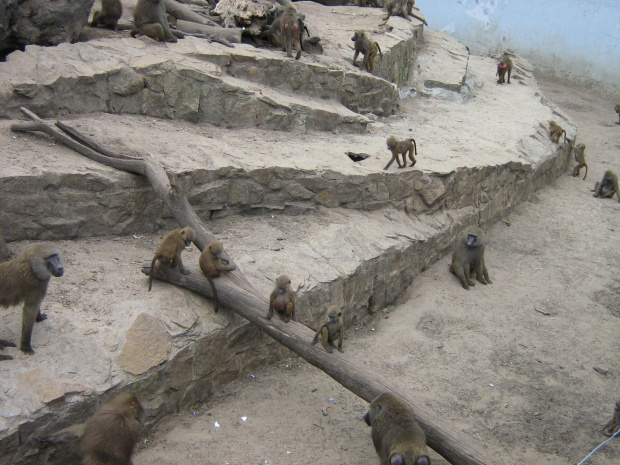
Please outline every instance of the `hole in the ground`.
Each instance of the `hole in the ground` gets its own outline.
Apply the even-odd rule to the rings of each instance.
[[[370,157],[370,155],[365,153],[346,152],[346,154],[351,160],[355,162],[359,162],[364,160]]]

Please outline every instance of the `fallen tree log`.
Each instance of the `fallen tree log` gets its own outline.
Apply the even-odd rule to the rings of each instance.
[[[190,34],[201,34],[208,37],[215,38],[221,38],[226,40],[231,43],[241,43],[242,29],[240,28],[224,28],[219,26],[215,27],[182,20],[178,19],[176,27],[179,31]]]
[[[383,392],[392,392],[410,405],[426,433],[428,445],[453,464],[464,465],[490,465],[500,463],[487,456],[485,451],[472,445],[470,439],[452,429],[430,411],[389,386],[387,381],[350,362],[340,354],[329,354],[321,348],[310,344],[314,334],[310,329],[296,322],[283,323],[277,319],[265,320],[269,301],[257,292],[238,269],[217,279],[218,294],[220,305],[246,318],[260,329],[326,373],[346,388],[366,401],[370,401]],[[10,130],[19,132],[32,131],[42,131],[91,159],[111,167],[146,176],[157,193],[181,226],[192,226],[197,232],[196,245],[201,251],[213,237],[204,226],[187,200],[170,181],[165,171],[147,155],[137,158],[113,153],[101,147],[76,131],[60,122],[55,123],[64,133],[47,124],[33,113],[22,107],[21,111],[33,121],[13,124]],[[212,298],[212,290],[204,275],[182,275],[175,270],[167,269],[161,272],[155,272],[154,277]],[[150,262],[142,266],[142,272],[149,274]]]

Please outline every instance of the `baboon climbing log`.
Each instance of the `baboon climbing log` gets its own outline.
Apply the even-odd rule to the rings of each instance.
[[[218,240],[212,240],[202,252],[199,261],[199,266],[210,283],[214,297],[214,311],[217,313],[219,309],[219,304],[216,287],[213,278],[219,277],[222,272],[228,272],[236,269],[236,265],[230,265],[228,260],[221,257],[223,250],[223,243]]]
[[[572,147],[573,154],[577,165],[574,167],[572,175],[574,176],[578,176],[581,169],[585,167],[585,173],[583,179],[584,180],[586,179],[588,168],[587,164],[585,160],[585,148],[586,148],[585,144],[577,144]]]
[[[0,306],[7,307],[17,305],[24,301],[22,313],[22,324],[20,350],[27,354],[34,354],[31,344],[31,339],[34,323],[42,321],[47,318],[47,314],[41,313],[40,307],[46,293],[51,276],[59,277],[63,275],[64,269],[62,258],[58,250],[53,245],[33,245],[24,250],[16,257],[8,262],[0,263]],[[11,342],[0,340],[0,350],[5,346],[16,346]],[[0,355],[0,360],[13,359],[7,355]]]
[[[189,226],[181,229],[175,229],[165,236],[158,248],[152,260],[149,278],[149,291],[151,290],[152,284],[153,269],[159,270],[162,265],[170,265],[171,268],[178,266],[182,274],[187,275],[191,273],[190,269],[185,268],[182,261],[181,256],[182,251],[190,247],[196,236],[195,230]]]
[[[280,275],[275,282],[276,285],[270,296],[270,301],[268,313],[266,319],[271,320],[272,317],[275,310],[282,321],[288,322],[292,319],[294,321],[298,321],[295,311],[296,301],[296,296],[291,287],[291,281],[287,275]]]

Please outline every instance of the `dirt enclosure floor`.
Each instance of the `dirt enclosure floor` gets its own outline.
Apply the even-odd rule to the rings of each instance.
[[[618,272],[620,245],[616,235],[620,229],[620,203],[592,198],[593,184],[607,168],[619,170],[620,131],[613,108],[615,101],[577,86],[539,77],[544,95],[569,114],[579,127],[579,141],[585,143],[589,170],[586,182],[565,174],[488,230],[487,260],[493,285],[477,285],[468,293],[448,271],[448,256],[424,272],[397,304],[377,314],[369,323],[348,330],[342,356],[391,380],[394,386],[431,410],[505,464],[575,464],[606,438],[599,432],[610,416],[615,400],[620,398],[620,278]],[[368,405],[296,356],[235,381],[209,403],[164,419],[140,446],[134,461],[135,465],[183,463],[226,464],[377,464],[369,429],[361,418]],[[614,440],[592,458],[591,464],[620,463],[620,439]],[[434,464],[447,462],[433,453]]]

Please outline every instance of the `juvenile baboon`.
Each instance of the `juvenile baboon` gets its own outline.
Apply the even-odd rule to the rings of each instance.
[[[182,251],[191,246],[192,241],[196,239],[196,234],[194,229],[190,227],[185,227],[181,229],[175,229],[166,235],[157,249],[155,255],[152,260],[149,276],[149,291],[151,290],[152,284],[153,269],[159,270],[161,266],[170,264],[170,268],[174,268],[178,265],[179,269],[182,274],[187,275],[191,273],[190,269],[185,268],[182,261],[181,256]]]
[[[217,295],[217,291],[213,279],[220,276],[221,272],[228,272],[236,269],[236,265],[230,265],[228,260],[221,257],[223,250],[223,243],[218,240],[212,240],[202,252],[199,259],[199,264],[201,269],[208,280],[212,288],[214,296],[214,307],[216,314],[219,309],[219,303]]]
[[[372,73],[377,52],[380,54],[382,60],[382,53],[378,43],[370,40],[364,30],[356,30],[351,39],[355,44],[355,50],[353,60],[353,65],[358,66],[356,62],[360,52],[364,56],[362,64],[366,71]]]
[[[595,194],[592,196],[597,197],[610,198],[616,195],[618,199],[618,202],[620,202],[620,190],[618,184],[618,178],[615,172],[608,170],[604,172],[603,179],[599,182],[597,181],[595,185]]]
[[[614,124],[620,124],[620,104],[616,104],[615,107],[615,111],[618,115],[619,119],[619,121]]]
[[[298,321],[295,311],[296,303],[296,296],[291,287],[291,281],[287,275],[282,275],[275,279],[275,287],[270,296],[270,301],[268,313],[266,319],[271,320],[275,309],[281,320],[288,323],[291,319],[294,321]]]
[[[559,143],[560,137],[561,139],[562,134],[564,134],[564,143],[568,142],[567,141],[566,136],[566,131],[554,121],[552,120],[550,121],[549,122],[549,127],[550,135],[552,142],[557,143]]]
[[[584,180],[586,179],[588,168],[587,164],[585,160],[585,144],[577,144],[571,147],[574,155],[575,160],[577,163],[573,170],[573,176],[578,176],[581,168],[585,167],[585,173],[583,179]]]
[[[134,37],[139,33],[146,35],[156,40],[163,42],[177,42],[177,37],[182,38],[185,36],[179,31],[172,31],[169,26],[166,15],[166,9],[164,0],[138,0],[134,10],[134,28],[131,32],[131,36]]]
[[[294,7],[290,6],[285,9],[281,17],[281,41],[286,51],[287,57],[292,57],[292,48],[295,47],[296,53],[295,59],[297,60],[300,58],[302,49],[300,39],[301,36],[300,23],[297,11]]]
[[[344,322],[340,308],[336,306],[330,306],[326,316],[321,322],[311,343],[313,346],[321,335],[322,345],[328,353],[333,353],[334,342],[338,339],[338,343],[337,347],[340,352],[344,352],[342,348],[342,344],[344,335]]]
[[[502,84],[506,82],[505,78],[507,73],[507,83],[510,84],[510,80],[513,63],[510,57],[505,53],[500,59],[497,66],[497,72],[496,74],[499,78],[497,82],[498,84]]]
[[[618,422],[618,418],[620,409],[620,400],[618,400],[614,407],[614,411],[611,418],[603,428],[601,432],[607,436],[613,436],[618,430],[620,426]]]
[[[120,394],[104,405],[86,422],[82,439],[80,445],[80,449],[83,456],[83,465],[132,465],[131,457],[135,447],[141,436],[141,420],[144,410],[136,397],[130,394]]]
[[[399,141],[393,136],[389,136],[386,141],[387,147],[392,153],[392,157],[388,164],[384,168],[386,171],[395,160],[397,163],[399,168],[405,168],[407,165],[406,160],[407,152],[411,163],[411,168],[416,164],[416,160],[413,154],[417,155],[417,146],[415,140],[412,138]],[[403,164],[401,167],[399,159],[399,154],[402,154]]]
[[[24,302],[22,313],[22,324],[20,350],[27,354],[34,354],[31,344],[31,337],[34,323],[42,321],[47,318],[47,314],[41,313],[40,305],[46,294],[51,276],[59,277],[63,275],[64,269],[62,258],[58,250],[53,245],[33,245],[24,250],[15,258],[7,262],[0,263],[0,306],[7,307]],[[0,346],[15,346],[12,342],[1,340]],[[2,359],[11,359],[11,356],[2,356]]]
[[[408,16],[412,15],[412,11],[414,6],[415,6],[415,0],[407,0],[406,4],[406,8],[407,14]]]
[[[371,428],[371,435],[373,443],[380,460],[380,465],[430,465],[430,459],[427,454],[426,440],[425,433],[419,425],[414,414],[408,405],[390,393],[383,393],[374,399],[370,404],[369,410],[363,417],[365,421]]]
[[[401,16],[409,21],[411,21],[408,17],[408,13],[410,13],[411,9],[408,4],[408,0],[384,0],[384,10],[386,14],[383,19],[383,22],[380,24],[385,24],[389,19],[393,15]],[[411,7],[412,7],[414,2],[412,2]]]
[[[467,228],[459,238],[455,246],[450,267],[450,271],[456,275],[461,282],[464,289],[469,290],[469,287],[475,285],[473,279],[474,273],[481,284],[491,284],[484,259],[485,244],[483,231],[477,227],[472,226]]]
[[[93,27],[97,27],[99,23],[107,26],[116,31],[118,27],[118,21],[122,15],[122,5],[120,0],[101,0],[102,5],[102,9],[95,11],[90,26]]]

